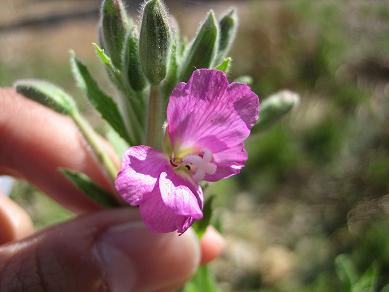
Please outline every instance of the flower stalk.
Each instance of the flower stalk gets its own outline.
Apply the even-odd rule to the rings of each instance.
[[[146,145],[149,145],[156,149],[161,149],[161,141],[162,123],[161,121],[162,115],[161,111],[162,109],[160,93],[160,87],[156,85],[150,87],[149,104],[148,108],[149,110],[148,115],[146,135]]]
[[[98,137],[87,121],[82,117],[78,111],[71,111],[70,116],[73,120],[88,143],[93,150],[97,158],[100,162],[105,171],[109,178],[113,182],[116,177],[118,172],[118,168],[114,164],[112,160],[108,155],[106,151],[101,147],[98,141]]]

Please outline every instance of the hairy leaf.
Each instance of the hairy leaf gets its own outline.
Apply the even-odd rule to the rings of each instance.
[[[114,195],[104,189],[91,180],[88,176],[82,173],[67,169],[61,168],[58,170],[63,173],[73,184],[89,198],[96,203],[101,206],[107,208],[111,208],[120,206],[114,197]]]
[[[25,80],[21,80],[17,81],[14,85],[17,92],[27,97],[60,113],[69,114],[77,109],[76,105],[72,97],[63,90],[57,86],[46,81],[29,79]]]
[[[126,130],[125,124],[117,105],[112,98],[107,95],[101,90],[96,82],[85,65],[80,62],[73,54],[71,57],[71,63],[73,74],[78,85],[85,93],[92,104],[99,112],[102,116],[112,127],[121,136],[129,143],[131,144],[131,140]]]

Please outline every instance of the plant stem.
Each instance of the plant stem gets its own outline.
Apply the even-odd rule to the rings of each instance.
[[[117,175],[118,171],[117,167],[116,167],[111,159],[107,154],[101,147],[98,141],[98,137],[93,129],[86,120],[82,117],[78,111],[73,111],[70,115],[73,120],[90,146],[94,152],[97,158],[101,164],[109,178],[113,182]]]
[[[145,130],[144,129],[140,123],[136,115],[137,109],[134,108],[134,102],[131,101],[131,97],[127,95],[122,94],[121,97],[123,101],[123,108],[125,119],[126,125],[128,128],[128,130],[132,139],[132,146],[141,144],[143,142],[142,139],[144,135],[144,134],[141,133]]]
[[[146,139],[146,144],[154,148],[159,149],[161,148],[161,134],[162,130],[161,113],[162,106],[161,105],[160,89],[158,85],[152,85],[150,89],[149,101],[148,112],[147,124]]]

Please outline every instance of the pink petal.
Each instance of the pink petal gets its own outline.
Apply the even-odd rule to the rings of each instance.
[[[144,222],[150,229],[156,232],[161,233],[172,232],[181,229],[186,223],[188,216],[178,215],[170,208],[166,206],[162,200],[160,192],[157,185],[152,193],[150,193],[140,206],[140,212]]]
[[[136,206],[140,204],[146,195],[152,192],[162,171],[171,168],[168,158],[161,153],[147,146],[141,146],[129,147],[124,155],[121,169],[115,181],[115,187],[117,191],[123,198],[126,201],[131,205]]]
[[[182,148],[191,147],[196,147],[209,149],[214,154],[240,144],[248,137],[251,128],[255,123],[258,117],[259,103],[258,98],[250,89],[247,85],[236,83],[229,85],[226,77],[224,73],[216,70],[201,69],[195,71],[187,84],[181,82],[173,92],[170,98],[167,112],[168,128],[169,135],[174,146]]]
[[[214,182],[231,176],[240,173],[240,172],[248,158],[247,152],[246,152],[243,143],[236,146],[214,154],[214,162],[217,166],[216,172],[212,175],[208,174],[204,179],[206,181]]]
[[[156,232],[168,232],[177,231],[182,233],[190,227],[194,221],[202,218],[202,213],[197,196],[202,196],[202,192],[200,187],[196,187],[189,182],[177,175],[172,171],[167,172],[162,172],[159,178],[159,182],[147,198],[142,203],[140,206],[140,210],[143,220],[150,228]],[[196,196],[192,191],[196,190]]]
[[[254,93],[248,85],[240,83],[234,82],[229,85],[229,86],[225,94],[229,100],[233,100],[233,106],[236,112],[241,119],[245,122],[246,126],[249,130],[255,125],[258,119],[259,115],[259,100],[258,96]]]
[[[187,181],[183,178],[176,174],[172,171],[161,173],[159,180],[159,186],[162,199],[165,205],[171,209],[175,213],[179,215],[189,216],[195,219],[200,219],[204,216],[201,209],[202,207],[203,194],[200,186],[195,186],[191,183]]]

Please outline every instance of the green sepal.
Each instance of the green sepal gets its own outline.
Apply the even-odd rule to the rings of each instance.
[[[64,168],[59,168],[59,171],[64,174],[67,179],[72,182],[75,187],[84,193],[87,197],[100,206],[106,208],[112,208],[120,206],[118,202],[115,198],[113,194],[104,189],[89,178],[86,174],[68,169]]]
[[[122,64],[125,40],[127,34],[131,25],[131,21],[128,16],[121,0],[104,0],[102,4],[101,13],[101,18],[100,27],[102,42],[104,47],[107,51],[112,60],[113,64],[120,69],[122,68]]]
[[[286,90],[284,90],[269,97],[264,100],[260,105],[259,118],[257,123],[254,127],[252,131],[253,134],[260,132],[269,128],[277,122],[284,116],[299,104],[299,97],[296,93]]]
[[[211,10],[208,14],[206,19],[201,25],[195,37],[190,46],[187,50],[183,59],[182,65],[180,71],[180,75],[179,80],[186,82],[189,78],[195,69],[204,68],[209,68],[212,66],[216,56],[218,46],[219,38],[219,29],[218,24],[216,20],[214,12]]]
[[[118,109],[117,105],[112,98],[107,95],[101,90],[96,82],[85,65],[78,60],[73,53],[71,56],[70,61],[74,78],[75,78],[77,84],[85,93],[91,103],[101,115],[112,127],[112,128],[130,144],[132,144],[132,140],[126,130],[125,124],[121,114]]]
[[[203,265],[205,266],[200,266],[197,270],[195,274],[192,278],[190,282],[188,282],[183,290],[185,292],[215,292],[219,291],[219,290],[216,283],[215,278],[209,266],[207,265]]]
[[[232,45],[235,39],[238,25],[238,17],[235,9],[231,9],[219,20],[220,32],[219,45],[217,54],[216,63],[220,63],[226,57],[229,52]]]
[[[68,115],[77,110],[76,104],[73,98],[69,95],[61,88],[53,84],[46,81],[30,79],[20,80],[15,82],[14,86],[17,92],[21,94],[30,99],[31,99],[60,113]]]
[[[215,69],[222,71],[226,73],[228,73],[230,70],[231,66],[232,58],[228,57],[229,58],[225,58],[223,62],[217,66],[216,67]]]
[[[213,208],[213,204],[212,206],[215,196],[211,194],[205,202],[204,208],[203,211],[203,219],[200,220],[195,222],[192,226],[198,237],[201,238],[204,234],[207,228],[210,224],[210,223],[212,216]]]
[[[148,84],[145,76],[142,70],[139,57],[139,43],[137,35],[135,29],[132,29],[127,36],[126,40],[124,58],[124,69],[123,71],[126,75],[126,79],[132,89],[137,92],[140,92],[144,90]]]
[[[168,14],[166,8],[161,0],[149,0],[144,6],[142,21],[139,40],[139,51],[140,59],[143,71],[150,83],[157,86],[165,77],[167,73],[167,66],[170,49],[171,39]]]

